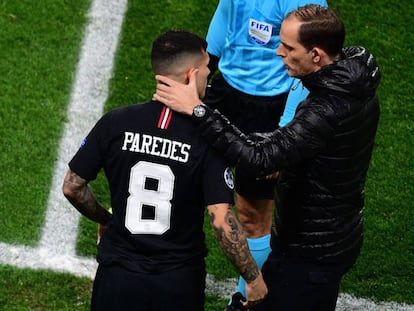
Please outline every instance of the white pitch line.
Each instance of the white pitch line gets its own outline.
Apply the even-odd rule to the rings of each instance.
[[[371,300],[363,298],[358,298],[348,294],[341,293],[339,297],[337,302],[336,311],[414,311],[414,305],[409,305],[401,303],[389,302],[375,302]],[[206,291],[211,294],[216,295],[220,297],[225,299],[229,299],[236,289],[237,279],[233,278],[226,279],[222,280],[216,280],[212,275],[207,275],[206,284]]]
[[[65,125],[62,139],[61,139],[55,171],[49,198],[45,224],[39,246],[48,249],[53,249],[61,254],[75,254],[75,249],[77,234],[77,227],[80,215],[68,202],[62,194],[62,182],[67,169],[67,164],[78,149],[82,140],[102,114],[104,105],[108,94],[108,83],[112,73],[114,55],[116,51],[124,14],[127,6],[127,0],[115,1],[95,0],[90,8],[89,15],[91,22],[87,27],[82,47],[80,60],[77,67],[76,77],[67,114],[68,121]]]
[[[52,249],[36,247],[37,248],[21,245],[12,245],[4,243],[0,243],[0,263],[21,268],[40,269],[51,270],[56,272],[69,273],[79,277],[87,277],[93,279],[97,266],[96,259],[83,257],[70,254],[61,254],[57,249],[55,253]]]
[[[351,295],[345,294],[341,294],[338,299],[336,311],[414,311],[414,305],[401,304],[393,302],[375,302],[371,300],[362,298],[358,298]]]

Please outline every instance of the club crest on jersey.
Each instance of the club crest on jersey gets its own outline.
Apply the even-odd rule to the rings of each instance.
[[[228,187],[233,190],[234,188],[234,183],[232,170],[229,167],[225,169],[224,174],[224,179]]]
[[[262,45],[266,44],[270,41],[272,33],[272,25],[267,23],[258,21],[254,19],[250,19],[249,22],[249,34],[252,39],[258,43]]]

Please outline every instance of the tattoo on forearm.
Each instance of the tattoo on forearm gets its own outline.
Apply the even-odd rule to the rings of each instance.
[[[85,180],[83,179],[74,172],[70,172],[66,177],[64,181],[64,186],[70,194],[67,197],[68,199],[75,208],[86,217],[92,220],[105,225],[109,217],[106,213],[102,213],[99,208],[99,204],[94,195],[88,186]]]
[[[77,207],[79,207],[83,211],[88,213],[93,214],[96,208],[95,200],[89,189],[86,185],[78,175],[72,172],[69,179],[68,185],[71,190],[75,195],[73,198]]]
[[[257,278],[259,272],[256,264],[251,255],[246,239],[244,231],[240,224],[233,213],[230,208],[226,213],[225,218],[225,226],[218,226],[215,224],[216,216],[213,211],[211,214],[211,224],[217,239],[223,250],[227,256],[243,277],[247,282],[252,281]]]

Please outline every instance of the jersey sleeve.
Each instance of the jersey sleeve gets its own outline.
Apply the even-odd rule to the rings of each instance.
[[[208,43],[207,51],[211,54],[220,57],[222,49],[225,43],[225,40],[227,33],[229,22],[228,17],[230,1],[228,0],[220,0],[212,19],[210,23],[206,39]]]
[[[218,155],[214,150],[210,149],[208,152],[204,165],[203,193],[204,195],[204,202],[205,206],[220,203],[225,203],[234,204],[234,200],[233,193],[234,186],[233,175],[230,167],[228,167],[223,158]]]
[[[293,86],[289,92],[284,111],[279,123],[279,126],[284,126],[292,120],[295,114],[297,106],[308,96],[309,92],[303,85],[299,79],[295,79]]]
[[[82,142],[77,152],[71,160],[69,164],[70,169],[84,179],[89,181],[96,179],[97,175],[102,167],[103,165],[103,158],[104,142],[106,122],[106,115],[99,120],[86,137]]]

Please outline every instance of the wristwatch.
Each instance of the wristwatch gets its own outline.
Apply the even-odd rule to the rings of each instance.
[[[200,118],[204,117],[206,113],[206,109],[204,104],[202,104],[195,106],[193,109],[193,115],[198,118]]]

